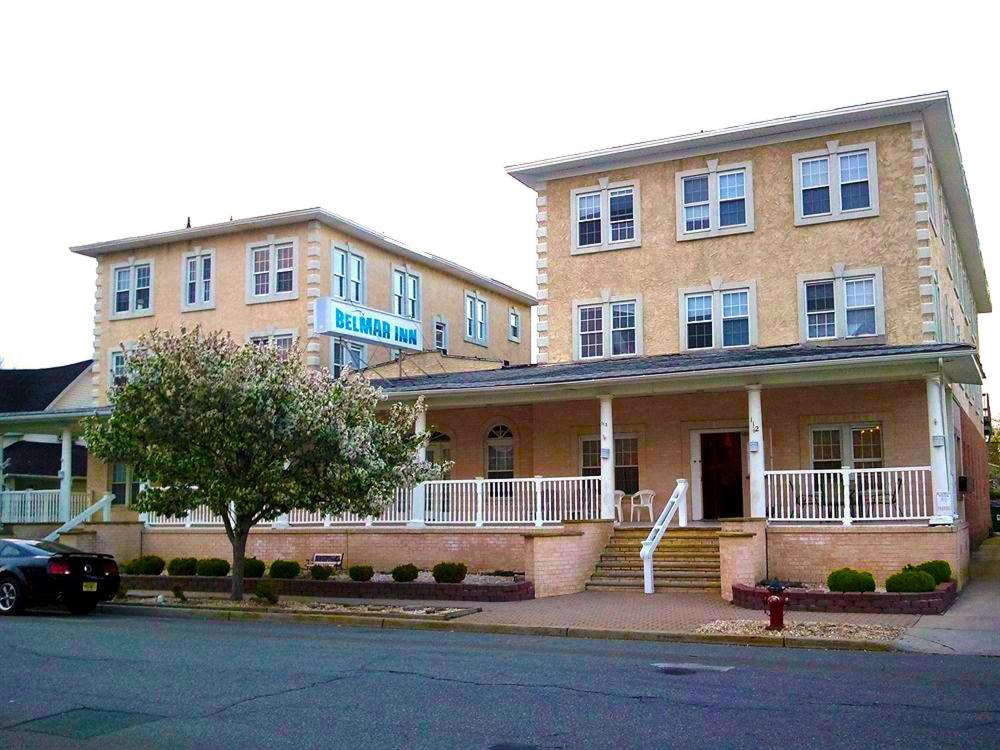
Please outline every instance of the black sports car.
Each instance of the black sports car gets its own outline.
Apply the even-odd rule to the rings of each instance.
[[[14,615],[30,604],[63,603],[73,614],[86,614],[92,612],[99,601],[111,600],[118,590],[120,581],[118,566],[111,555],[87,553],[64,545],[48,541],[0,538],[0,615]]]

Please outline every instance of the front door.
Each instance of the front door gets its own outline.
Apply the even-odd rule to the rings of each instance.
[[[743,516],[743,492],[744,486],[741,433],[737,432],[713,432],[700,434],[701,448],[701,470],[703,518],[712,519]]]

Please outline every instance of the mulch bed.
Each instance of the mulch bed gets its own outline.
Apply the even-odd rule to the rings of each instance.
[[[823,638],[849,640],[894,641],[902,635],[904,628],[895,626],[873,625],[864,625],[848,623],[828,623],[810,622],[788,623],[782,631],[766,631],[766,622],[759,620],[716,620],[698,627],[698,634],[717,634],[747,636],[760,636],[777,638],[790,637]]]
[[[419,581],[408,583],[381,580],[362,582],[340,579],[325,581],[300,578],[296,579],[265,579],[274,583],[278,593],[285,596],[309,596],[329,598],[359,598],[498,602],[534,599],[534,588],[532,581],[514,581],[510,583],[492,584],[463,583],[453,584]],[[231,591],[231,577],[122,575],[122,583],[130,590],[169,591],[178,584],[184,591],[226,593]],[[245,592],[252,595],[258,579],[245,578]]]
[[[788,600],[785,609],[799,611],[923,615],[944,613],[958,597],[957,583],[950,582],[938,585],[934,591],[922,593],[897,593],[881,592],[845,593],[815,590],[788,588],[782,593]],[[767,588],[733,584],[733,604],[742,608],[762,610],[769,595]]]

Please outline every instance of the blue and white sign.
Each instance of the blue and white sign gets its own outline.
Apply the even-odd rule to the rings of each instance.
[[[346,340],[389,347],[409,351],[423,351],[422,328],[420,321],[415,320],[334,298],[317,298],[315,310],[315,329],[318,333]]]

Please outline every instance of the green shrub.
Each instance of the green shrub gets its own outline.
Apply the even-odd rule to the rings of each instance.
[[[262,578],[264,575],[266,566],[264,562],[254,557],[244,558],[244,576],[251,578]]]
[[[171,589],[174,596],[178,601],[182,602],[186,602],[187,598],[184,591],[182,586],[179,584],[175,584]]]
[[[887,592],[901,593],[928,592],[934,590],[936,586],[934,578],[928,572],[912,569],[914,570],[904,570],[889,577],[886,582],[886,588]]]
[[[124,583],[120,583],[118,588],[114,596],[115,600],[123,600],[127,599],[129,589]]]
[[[391,575],[394,581],[399,582],[410,582],[415,581],[419,574],[418,568],[412,564],[407,564],[398,566],[392,570]]]
[[[866,571],[859,571],[846,567],[834,571],[829,574],[827,581],[827,585],[831,592],[874,592],[876,587],[873,575]]]
[[[298,562],[289,560],[276,560],[271,563],[268,574],[271,578],[278,579],[292,579],[297,578],[301,571],[301,567]]]
[[[167,566],[168,574],[172,576],[191,576],[196,575],[197,567],[197,559],[192,557],[173,558]]]
[[[279,601],[279,596],[276,585],[273,581],[263,579],[257,582],[255,589],[255,596],[259,599],[267,602],[272,605],[276,605]]]
[[[348,571],[349,577],[354,581],[370,581],[374,574],[374,570],[372,566],[368,565],[352,565]]]
[[[206,558],[197,561],[196,570],[196,575],[204,577],[209,576],[225,576],[229,574],[231,564],[226,560],[215,558]]]
[[[141,556],[127,563],[124,567],[126,575],[160,575],[163,571],[165,567],[165,562],[161,557],[154,555]]]
[[[433,567],[432,574],[436,582],[441,583],[459,583],[465,579],[468,571],[467,567],[464,563],[446,562],[442,562]]]
[[[329,566],[319,565],[315,565],[310,568],[310,574],[313,579],[318,580],[325,580],[329,579],[333,572],[333,568]]]
[[[945,583],[951,580],[952,574],[950,565],[947,561],[941,560],[931,560],[915,566],[916,570],[924,571],[932,576],[937,584]]]

